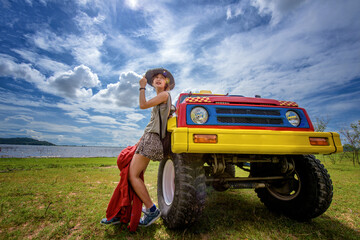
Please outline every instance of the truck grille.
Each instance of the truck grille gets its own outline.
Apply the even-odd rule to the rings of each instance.
[[[281,115],[279,110],[264,110],[248,109],[230,108],[216,108],[216,113],[221,114],[247,114],[258,115],[275,116],[279,116]]]
[[[243,117],[217,117],[217,121],[220,123],[236,123],[251,124],[255,124],[274,125],[282,125],[283,123],[282,119],[270,118],[261,118]]]
[[[283,119],[281,118],[281,114],[280,110],[276,109],[260,109],[236,107],[235,108],[229,107],[223,108],[225,107],[216,107],[216,118],[218,124],[235,124],[258,125],[276,125],[278,126],[283,125]]]

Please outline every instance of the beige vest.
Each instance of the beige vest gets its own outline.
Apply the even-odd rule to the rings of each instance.
[[[168,92],[169,96],[168,99],[166,103],[162,103],[153,107],[152,109],[150,122],[149,122],[144,131],[145,132],[147,132],[156,133],[160,135],[160,124],[159,113],[159,109],[160,107],[160,112],[162,124],[162,137],[160,137],[164,139],[167,128],[167,122],[172,102],[171,101],[171,97],[169,93]]]

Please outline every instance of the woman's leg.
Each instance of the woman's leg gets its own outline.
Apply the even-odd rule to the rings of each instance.
[[[129,173],[129,180],[134,190],[138,196],[143,202],[146,208],[151,208],[153,205],[153,203],[146,187],[143,180],[140,177],[141,172],[145,171],[149,163],[150,159],[144,156],[139,154],[135,154],[130,164]]]

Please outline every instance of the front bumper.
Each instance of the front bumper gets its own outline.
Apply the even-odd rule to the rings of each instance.
[[[172,132],[172,151],[175,153],[213,153],[236,154],[280,154],[284,155],[293,154],[329,154],[343,151],[339,134],[332,132],[315,132],[259,130],[227,129],[197,128],[181,128],[171,127],[167,129]],[[194,143],[193,138],[194,134],[217,134],[217,143]],[[309,139],[311,137],[323,137],[328,138],[329,146],[315,146],[311,145]]]

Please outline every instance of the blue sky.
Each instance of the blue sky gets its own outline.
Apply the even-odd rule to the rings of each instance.
[[[194,91],[204,89],[219,93],[239,94],[250,97],[260,95],[265,98],[295,101],[307,110],[313,122],[318,117],[330,119],[327,131],[337,131],[360,119],[360,1],[356,0],[267,0],[219,1],[127,0],[123,1],[109,0],[0,0],[0,137],[31,137],[63,145],[125,146],[134,144],[141,136],[150,116],[150,110],[140,110],[138,106],[138,80],[150,68],[165,67],[173,73],[177,85],[171,94],[174,100],[181,92]],[[147,98],[155,95],[149,86],[146,91]]]

